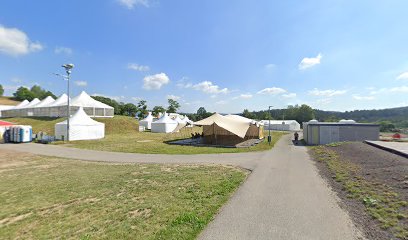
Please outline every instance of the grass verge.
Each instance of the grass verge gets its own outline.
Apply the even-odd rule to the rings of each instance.
[[[0,232],[0,239],[13,239],[17,238],[34,239],[54,239],[58,238],[77,239],[194,239],[246,177],[246,173],[236,168],[220,166],[205,166],[151,165],[147,164],[129,165],[90,163],[73,160],[59,159],[24,154],[8,153],[2,152],[0,156]]]
[[[325,163],[332,174],[334,180],[343,186],[343,190],[347,193],[347,197],[356,200],[364,205],[365,211],[375,219],[378,220],[378,223],[382,229],[390,231],[395,237],[402,239],[408,239],[408,228],[406,224],[407,216],[407,209],[408,203],[403,199],[390,187],[374,180],[367,180],[361,172],[361,167],[345,159],[341,159],[334,149],[342,144],[350,144],[348,143],[337,143],[324,146],[319,146],[311,147],[312,153],[318,161]]]
[[[171,145],[166,143],[168,141],[192,137],[190,133],[199,132],[203,129],[198,127],[190,128],[184,128],[178,133],[173,133],[169,134],[163,133],[138,132],[138,122],[132,118],[123,116],[116,116],[113,118],[98,118],[97,121],[105,123],[105,139],[86,141],[73,141],[66,145],[70,147],[105,151],[154,154],[201,154],[224,153],[237,153],[244,152],[263,151],[271,149],[274,145],[286,132],[272,132],[272,141],[271,145],[264,141],[255,146],[248,148],[227,148],[205,147]],[[57,119],[53,118],[9,118],[8,121],[20,124],[31,125],[34,132],[42,131],[52,135],[54,132],[54,124],[64,120],[61,118]],[[58,144],[64,144],[62,142]]]

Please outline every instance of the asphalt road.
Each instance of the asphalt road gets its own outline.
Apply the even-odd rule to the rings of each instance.
[[[252,153],[197,155],[177,155],[137,154],[104,152],[69,148],[60,146],[32,144],[0,144],[0,150],[5,149],[44,155],[91,161],[96,161],[120,163],[150,163],[203,164],[225,164],[238,166],[253,170],[247,180],[238,190],[215,218],[200,235],[198,239],[309,239],[313,240],[320,239],[361,239],[362,235],[354,226],[346,212],[339,207],[336,196],[330,189],[319,175],[317,169],[307,153],[307,149],[302,146],[294,146],[290,140],[291,135],[285,135],[271,151]]]

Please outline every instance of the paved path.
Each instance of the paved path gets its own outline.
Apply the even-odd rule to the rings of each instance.
[[[155,155],[116,153],[74,149],[58,146],[33,144],[11,145],[0,145],[0,149],[7,149],[28,152],[45,155],[81,159],[91,161],[157,163],[195,163],[210,164],[215,163],[236,165],[254,170],[247,180],[202,233],[198,238],[203,239],[286,239],[342,239],[358,239],[361,235],[352,223],[348,215],[338,206],[336,197],[319,175],[313,161],[310,160],[305,147],[295,146],[290,142],[290,135],[283,137],[271,151],[254,153],[232,154],[188,155]]]
[[[394,142],[376,141],[364,141],[368,144],[387,151],[392,152],[397,154],[408,158],[408,142]]]

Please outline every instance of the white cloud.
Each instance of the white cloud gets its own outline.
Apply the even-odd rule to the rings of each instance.
[[[192,88],[196,90],[199,90],[205,93],[212,94],[216,94],[223,93],[225,94],[229,92],[228,88],[223,88],[221,89],[218,85],[214,85],[212,82],[208,81],[204,81],[194,85],[191,84],[187,84],[186,83],[185,88]]]
[[[322,57],[323,56],[319,53],[316,57],[312,58],[306,58],[308,57],[303,58],[299,65],[299,70],[304,70],[306,69],[314,66],[320,64]]]
[[[408,93],[408,86],[399,86],[401,87],[396,87],[389,89],[389,92],[404,93]]]
[[[296,98],[297,94],[295,93],[289,93],[287,94],[282,94],[282,97],[287,98]]]
[[[181,97],[179,96],[171,95],[167,95],[167,99],[179,100]]]
[[[361,96],[357,94],[352,96],[354,98],[352,99],[359,100],[363,100],[363,101],[365,100],[370,101],[368,100],[373,100],[376,98],[372,96]]]
[[[128,69],[132,69],[133,70],[142,72],[149,71],[150,69],[150,67],[148,66],[141,65],[134,63],[129,63],[128,65]]]
[[[26,34],[20,30],[15,28],[7,28],[1,25],[0,26],[0,52],[6,54],[13,56],[24,55],[33,52],[39,51],[43,49],[43,46],[38,42],[32,43]]]
[[[245,94],[241,94],[238,96],[232,98],[233,100],[240,99],[249,99],[253,97],[253,95],[249,93]]]
[[[266,88],[262,90],[259,91],[258,94],[264,94],[275,95],[284,93],[288,92],[284,89],[276,87],[271,87],[273,88]]]
[[[168,84],[171,81],[165,73],[158,73],[160,74],[150,75],[143,78],[144,83],[143,88],[147,90],[157,90],[159,89],[164,85]]]
[[[140,6],[149,7],[150,5],[150,4],[149,0],[117,0],[121,5],[129,9],[133,9],[134,7],[139,5]]]
[[[80,86],[83,87],[87,86],[87,81],[74,81],[74,83],[76,86]]]
[[[277,65],[270,63],[272,64],[269,64],[265,65],[265,68],[270,70],[275,68],[276,66]]]
[[[408,72],[403,72],[405,73],[402,73],[395,79],[400,80],[408,80]]]
[[[313,88],[315,89],[309,91],[309,95],[318,96],[330,97],[340,95],[346,94],[345,93],[348,91],[344,90],[334,90],[330,89],[326,90],[320,90],[316,88]]]
[[[71,48],[65,47],[57,47],[54,49],[54,53],[57,54],[61,54],[70,55],[74,52],[73,51]]]

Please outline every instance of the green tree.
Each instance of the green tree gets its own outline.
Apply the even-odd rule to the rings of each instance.
[[[169,105],[167,111],[167,112],[172,113],[176,113],[177,111],[180,107],[180,105],[176,100],[172,99],[168,99],[168,103]]]
[[[130,116],[135,116],[138,111],[138,110],[137,106],[131,103],[125,103],[127,104],[123,104],[121,110],[123,115]]]
[[[160,106],[155,106],[152,111],[153,115],[156,116],[160,113],[164,113],[166,110],[164,107]]]
[[[378,123],[380,126],[380,131],[383,132],[389,132],[395,129],[395,125],[393,124],[391,123],[393,122],[387,121],[381,121]]]
[[[140,100],[137,105],[138,115],[139,118],[141,118],[148,114],[147,108],[147,105],[145,100]]]
[[[4,92],[4,89],[2,85],[0,83],[0,96],[3,96]]]
[[[295,120],[297,120],[301,125],[303,122],[307,122],[313,119],[314,119],[314,110],[309,106],[305,104],[303,104],[298,108],[296,110],[296,115]]]
[[[254,114],[250,112],[249,111],[248,109],[244,109],[243,114],[242,113],[243,117],[245,117],[250,119],[254,119],[256,118],[255,114]]]
[[[197,111],[197,113],[195,117],[191,116],[191,118],[189,117],[191,120],[196,121],[206,118],[212,115],[212,113],[211,112],[207,112],[205,108],[204,107],[200,107]]]
[[[41,100],[49,96],[53,97],[54,99],[57,98],[51,91],[48,91],[44,89],[37,85],[33,85],[30,90],[33,94],[35,98],[39,98]]]
[[[35,97],[35,96],[28,88],[24,87],[19,87],[15,93],[13,93],[14,96],[16,100],[21,101],[25,100],[32,101]]]

